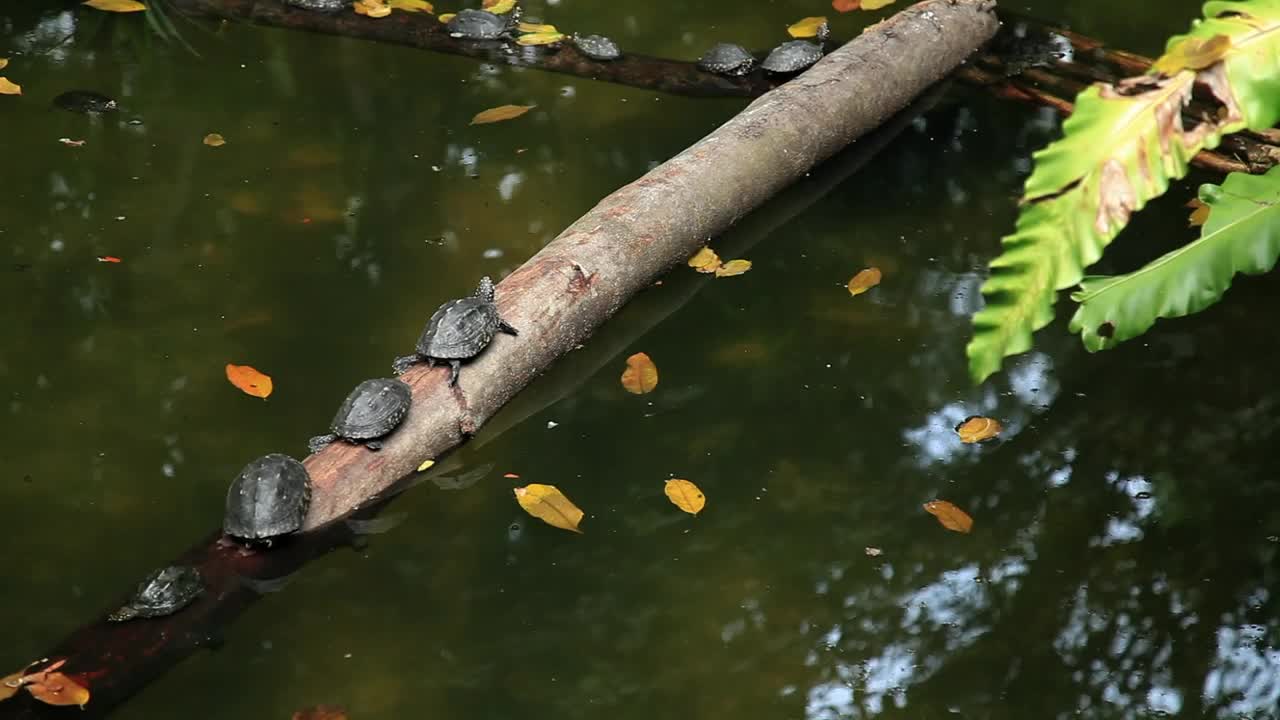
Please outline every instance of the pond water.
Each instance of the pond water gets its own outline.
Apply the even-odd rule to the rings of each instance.
[[[391,504],[387,531],[312,562],[226,628],[216,651],[199,651],[113,713],[112,718],[284,718],[310,704],[343,704],[354,718],[825,718],[1275,717],[1280,691],[1280,391],[1275,368],[1280,338],[1268,324],[1280,295],[1276,278],[1241,279],[1222,304],[1102,355],[1085,354],[1060,320],[1036,337],[1040,347],[979,388],[967,383],[963,351],[985,266],[1012,225],[1030,154],[1055,134],[1056,118],[959,87],[865,162],[838,156],[712,244],[755,265],[745,276],[714,280],[681,268],[623,310],[586,347],[532,386],[442,470]],[[0,54],[24,95],[0,98],[6,170],[0,200],[0,377],[5,393],[0,494],[8,560],[0,611],[8,620],[0,665],[19,668],[218,526],[226,485],[246,461],[271,450],[300,455],[349,387],[409,349],[427,313],[486,274],[508,273],[606,194],[682,149],[742,108],[742,101],[688,99],[419,51],[266,28],[173,19],[180,40],[159,38],[141,17],[109,17],[57,2],[24,2],[0,10]],[[609,33],[637,52],[687,58],[724,37],[761,47],[777,41],[785,23],[828,9],[818,2],[616,5],[566,1],[526,4],[526,12],[567,28]],[[1196,13],[1199,2],[1040,2],[1007,4],[1149,55]],[[1124,233],[1103,269],[1128,269],[1189,238],[1183,207],[1201,177],[1177,186]],[[588,513],[580,537],[545,526],[516,507],[510,488],[530,482],[555,483]],[[100,118],[52,110],[50,98],[76,87],[115,95],[124,111]],[[647,351],[662,371],[653,395],[629,396],[617,383],[625,357]],[[264,402],[235,391],[222,375],[226,362],[251,364],[275,377],[276,392]],[[710,498],[699,518],[682,515],[663,498],[664,479],[691,478]],[[951,427],[971,413],[998,417],[1007,429],[996,443],[962,446]],[[920,505],[937,497],[966,509],[976,520],[972,534],[948,533]],[[510,124],[468,126],[476,111],[511,102],[538,107]],[[885,271],[880,287],[851,299],[842,284],[869,264]],[[836,35],[851,36],[865,19],[837,18]],[[200,143],[212,131],[228,140],[220,149]]]

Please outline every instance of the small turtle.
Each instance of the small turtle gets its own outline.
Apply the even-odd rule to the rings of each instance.
[[[340,11],[351,4],[351,0],[284,0],[284,4],[302,9],[316,12],[329,13]]]
[[[582,36],[575,34],[572,39],[575,46],[582,54],[589,58],[600,61],[609,61],[618,59],[622,54],[618,45],[610,38],[596,34]]]
[[[750,72],[755,66],[755,59],[746,49],[739,45],[731,43],[718,43],[711,48],[699,59],[697,64],[698,68],[704,71],[732,77],[742,76]]]
[[[487,347],[499,330],[515,337],[519,332],[500,317],[494,300],[495,292],[491,279],[485,276],[472,296],[449,301],[440,306],[431,317],[416,343],[415,354],[397,358],[392,365],[397,376],[416,363],[424,361],[431,365],[438,361],[447,361],[451,366],[450,385],[456,385],[461,361],[478,355]]]
[[[116,111],[118,107],[117,100],[93,91],[83,90],[70,90],[55,97],[52,102],[58,108],[74,112],[85,113],[103,113]]]
[[[486,40],[501,39],[509,33],[511,26],[510,19],[483,10],[463,9],[447,22],[446,28],[451,37]]]
[[[330,426],[331,433],[310,438],[309,449],[313,454],[339,438],[357,443],[362,442],[371,450],[378,450],[382,448],[381,438],[391,433],[402,421],[410,409],[412,394],[408,385],[398,379],[378,378],[363,381],[349,394],[337,412]]]
[[[821,45],[803,40],[795,40],[783,43],[772,50],[760,66],[765,70],[773,73],[784,74],[795,73],[803,70],[815,64],[824,54]]]
[[[229,488],[224,519],[224,531],[228,536],[253,541],[266,541],[268,545],[271,539],[300,529],[311,499],[311,483],[308,472],[300,462],[286,455],[273,453],[254,460],[245,466]]]
[[[118,622],[140,617],[145,618],[165,616],[176,612],[190,603],[205,590],[200,573],[196,568],[185,566],[169,566],[154,572],[140,583],[134,596],[124,606],[106,616],[109,621]]]

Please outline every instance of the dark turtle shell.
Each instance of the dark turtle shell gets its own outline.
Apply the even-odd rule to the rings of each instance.
[[[262,540],[294,532],[301,527],[311,499],[311,482],[306,469],[300,462],[286,455],[273,452],[247,464],[228,489],[223,531],[229,536],[251,540]]]
[[[816,43],[802,40],[796,40],[783,43],[773,49],[760,66],[767,71],[775,73],[792,73],[801,71],[811,66],[819,60],[823,55],[822,47]]]
[[[401,423],[411,407],[412,395],[410,388],[402,381],[392,378],[379,378],[364,381],[354,388],[341,405],[330,426],[332,435],[314,437],[308,444],[312,452],[316,452],[325,445],[339,438],[354,441],[371,441],[389,434]],[[382,444],[369,442],[370,449],[379,450]]]
[[[415,355],[397,358],[393,365],[394,373],[399,374],[418,361],[447,361],[452,367],[451,384],[456,384],[459,361],[475,357],[488,346],[498,331],[514,335],[519,334],[516,329],[500,318],[495,301],[495,288],[488,276],[482,278],[478,287],[472,296],[449,301],[440,306],[431,317],[416,343]]]
[[[74,112],[87,113],[103,113],[118,110],[118,105],[115,99],[93,91],[83,90],[70,90],[55,97],[52,102],[58,108]]]
[[[284,0],[284,4],[310,11],[330,13],[339,11],[351,4],[351,0]]]
[[[574,34],[573,39],[575,47],[584,55],[594,60],[607,61],[618,59],[622,54],[618,45],[610,38],[596,34],[582,36]]]
[[[118,622],[140,617],[147,618],[169,615],[188,605],[205,590],[200,573],[196,568],[184,566],[169,566],[156,571],[151,574],[139,584],[135,594],[124,606],[108,615],[108,620]]]
[[[499,39],[506,35],[510,28],[510,21],[506,18],[483,10],[463,9],[447,22],[446,28],[451,37],[474,39]]]
[[[739,45],[731,43],[718,43],[707,51],[698,61],[697,66],[703,71],[729,76],[740,76],[748,73],[755,67],[755,59],[746,49]]]

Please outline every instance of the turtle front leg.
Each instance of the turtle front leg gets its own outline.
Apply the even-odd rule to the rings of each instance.
[[[403,356],[396,358],[393,362],[392,368],[395,375],[399,375],[422,360],[416,353],[411,355]]]
[[[518,336],[518,330],[512,326],[503,319],[499,318],[499,330],[513,336]]]
[[[318,452],[331,443],[337,440],[337,436],[333,434],[326,434],[313,437],[309,440],[308,445],[310,452],[314,454]]]
[[[451,374],[449,381],[449,386],[457,386],[461,363],[457,360],[450,360]]]
[[[379,440],[371,440],[364,443],[367,448],[372,451],[377,451],[382,449],[383,443]]]

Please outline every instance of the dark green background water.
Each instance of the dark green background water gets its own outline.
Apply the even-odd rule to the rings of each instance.
[[[680,269],[621,313],[570,362],[530,388],[490,432],[452,457],[448,474],[478,471],[479,481],[458,491],[423,482],[388,509],[401,522],[359,551],[341,550],[312,563],[228,628],[219,651],[197,653],[114,714],[121,718],[284,718],[307,704],[343,703],[354,718],[1008,718],[1275,717],[1280,695],[1280,516],[1277,279],[1239,280],[1223,304],[1103,355],[1087,356],[1060,322],[1037,336],[1040,347],[981,388],[967,384],[963,351],[985,266],[1012,225],[1030,154],[1057,131],[1055,117],[959,89],[848,177],[848,157],[825,166],[713,244],[756,265],[743,277],[715,281]],[[438,303],[517,266],[602,197],[685,147],[742,108],[742,102],[691,100],[417,51],[248,26],[176,23],[195,53],[149,34],[142,17],[111,17],[48,1],[0,9],[0,53],[25,95],[0,98],[0,377],[5,399],[0,447],[5,569],[0,586],[0,669],[22,666],[219,524],[225,486],[247,460],[276,449],[298,455],[353,383],[385,372]],[[635,52],[690,58],[725,37],[759,48],[780,40],[785,23],[827,10],[826,2],[612,4],[528,3],[526,11],[567,29],[609,33]],[[1198,2],[1041,2],[1006,4],[1150,55],[1194,16]],[[1141,216],[1114,247],[1103,269],[1127,269],[1185,240],[1187,182]],[[552,529],[522,514],[509,488],[530,482],[555,483],[588,512],[582,537]],[[75,87],[116,95],[125,111],[97,119],[51,109],[50,98]],[[652,396],[628,396],[617,384],[625,356],[643,349],[657,361],[663,380]],[[225,362],[249,363],[275,376],[276,392],[265,402],[236,392],[222,376]],[[950,428],[970,413],[999,417],[1008,429],[995,445],[961,446]],[[661,489],[671,475],[695,480],[710,499],[696,520],[670,507]],[[972,535],[948,534],[919,506],[938,496],[967,509],[977,521]],[[505,102],[539,106],[513,123],[471,128],[473,113]],[[882,286],[853,300],[841,285],[868,264],[885,270]],[[849,15],[833,23],[846,38],[865,20]],[[225,148],[201,145],[207,132],[224,134]]]

